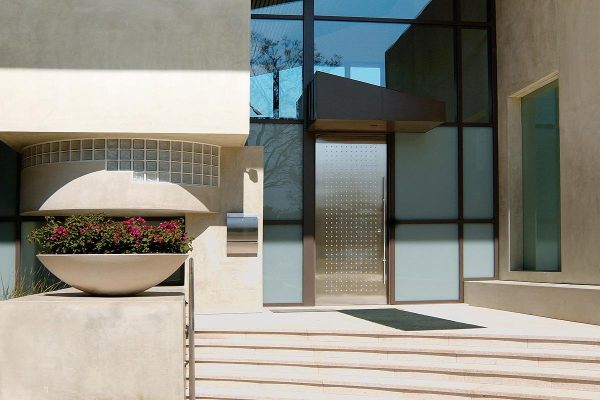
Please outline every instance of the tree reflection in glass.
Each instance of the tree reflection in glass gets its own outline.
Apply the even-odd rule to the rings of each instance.
[[[302,190],[303,124],[270,124],[256,123],[251,125],[247,146],[264,146],[264,220],[302,220]]]

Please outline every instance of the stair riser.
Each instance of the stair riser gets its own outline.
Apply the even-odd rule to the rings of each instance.
[[[582,360],[546,359],[490,356],[482,355],[429,354],[409,353],[392,353],[361,351],[356,352],[344,351],[324,351],[293,349],[262,349],[239,347],[204,347],[198,346],[196,350],[196,359],[201,360],[202,358],[215,359],[222,357],[230,358],[267,360],[271,358],[291,360],[308,360],[325,361],[333,359],[349,362],[360,362],[375,363],[379,360],[387,360],[399,362],[415,361],[420,362],[447,363],[458,363],[497,365],[510,365],[532,367],[562,368],[567,369],[600,370],[600,362],[591,362]]]
[[[328,394],[337,395],[343,394],[357,396],[362,399],[372,399],[383,400],[394,399],[403,400],[407,399],[412,400],[454,400],[473,399],[467,394],[455,395],[409,392],[395,392],[389,391],[357,388],[335,387],[288,384],[280,384],[226,381],[220,381],[202,380],[202,385],[205,390],[216,389],[225,389],[233,391],[238,391],[256,395],[260,398],[260,393],[278,392],[303,394],[302,398],[311,399],[317,398],[322,399],[326,399]],[[239,397],[232,397],[232,399],[239,399]]]
[[[248,364],[212,363],[197,363],[196,370],[197,375],[209,373],[233,374],[242,376],[246,374],[253,375],[257,373],[262,373],[266,376],[282,374],[293,377],[330,378],[341,380],[356,378],[361,379],[376,379],[381,377],[407,379],[436,380],[466,382],[486,384],[508,385],[596,391],[600,392],[600,382],[565,380],[542,378],[531,376],[527,377],[509,376],[488,376],[462,372],[456,373],[425,371],[404,371],[349,368],[332,368],[296,366]]]
[[[563,341],[544,341],[509,339],[493,339],[436,337],[414,337],[398,336],[394,337],[347,335],[318,335],[296,334],[271,334],[217,333],[196,333],[196,341],[220,339],[236,340],[261,343],[284,342],[300,342],[351,343],[384,343],[401,345],[405,344],[430,345],[470,346],[477,347],[521,349],[525,348],[536,349],[553,349],[583,351],[600,351],[600,343],[582,343]]]

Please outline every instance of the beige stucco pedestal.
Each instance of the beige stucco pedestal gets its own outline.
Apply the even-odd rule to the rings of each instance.
[[[88,399],[151,400],[180,400],[185,398],[184,338],[184,296],[182,291],[164,288],[157,288],[133,297],[93,297],[72,289],[0,302],[0,399],[73,400]]]

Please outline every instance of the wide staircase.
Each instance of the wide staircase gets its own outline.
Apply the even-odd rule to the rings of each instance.
[[[548,399],[556,400],[600,399],[600,339],[573,339],[542,337],[503,336],[489,334],[447,333],[370,333],[282,332],[267,331],[261,332],[224,331],[220,332],[196,332],[195,339],[196,398],[203,399],[293,400],[300,399]]]

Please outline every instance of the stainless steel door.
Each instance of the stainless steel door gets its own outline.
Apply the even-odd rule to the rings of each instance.
[[[316,143],[316,236],[317,258],[315,283],[316,285],[316,305],[355,304],[387,304],[385,252],[385,235],[386,145],[384,141],[364,140],[338,140],[331,138],[319,138]]]

